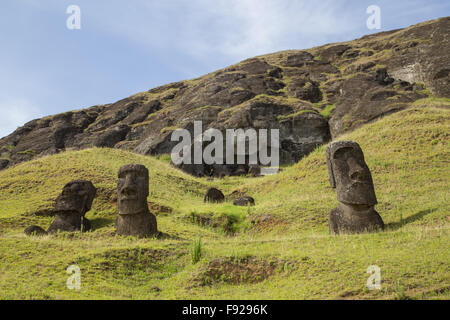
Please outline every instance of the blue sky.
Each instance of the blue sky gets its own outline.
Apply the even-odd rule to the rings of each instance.
[[[196,77],[256,55],[288,49],[303,49],[327,43],[350,40],[371,33],[404,27],[424,21],[450,15],[450,1],[403,0],[391,1],[354,1],[248,0],[122,0],[2,0],[0,4],[0,137],[5,136],[27,121],[46,115],[87,107],[92,105],[110,103],[133,94],[167,83]],[[381,30],[369,30],[366,25],[367,15],[366,8],[370,5],[378,5],[381,9]],[[67,15],[66,10],[69,5],[78,5],[81,10],[81,30],[69,30],[66,26]]]

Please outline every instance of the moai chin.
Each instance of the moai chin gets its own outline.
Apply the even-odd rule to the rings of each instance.
[[[116,222],[116,230],[119,235],[128,235],[142,237],[154,236],[158,233],[156,217],[149,211],[148,206],[147,198],[149,194],[149,175],[146,167],[139,164],[129,164],[121,167],[118,174],[117,193],[118,216]]]
[[[339,205],[331,211],[329,218],[329,226],[331,234],[368,232],[380,229],[384,229],[384,224],[379,214],[375,211],[374,207],[377,203],[372,177],[369,169],[364,159],[363,153],[360,147],[356,142],[350,141],[338,141],[330,144],[326,149],[326,154],[330,183],[332,188],[336,188]]]
[[[92,203],[96,194],[96,189],[90,181],[82,180],[74,180],[67,183],[64,187],[60,195],[57,197],[55,206],[53,210],[55,213],[55,219],[50,226],[47,232],[50,233],[55,233],[59,231],[76,231],[81,230],[86,231],[90,229],[90,222],[85,218],[85,214],[91,209]]]

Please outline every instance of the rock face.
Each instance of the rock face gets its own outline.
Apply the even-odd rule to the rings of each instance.
[[[329,145],[326,151],[329,174],[330,184],[333,188],[336,188],[339,206],[331,211],[329,219],[329,226],[331,234],[348,233],[368,232],[384,228],[384,224],[380,216],[374,209],[375,204],[377,204],[371,173],[365,162],[363,153],[360,147],[356,142],[350,141],[337,141]]]
[[[118,235],[128,235],[140,237],[150,237],[158,234],[156,217],[149,211],[148,207],[147,198],[149,194],[149,177],[148,170],[145,166],[138,164],[131,164],[120,167],[118,175],[117,194],[118,216],[116,222],[116,230]]]
[[[265,55],[250,59],[195,79],[173,83],[142,92],[111,104],[95,106],[79,111],[72,111],[31,121],[0,141],[0,169],[43,155],[51,154],[70,149],[78,149],[97,146],[120,148],[148,155],[169,154],[177,142],[171,142],[171,133],[178,128],[184,128],[192,133],[193,120],[203,121],[203,129],[216,128],[223,132],[227,129],[280,129],[280,160],[282,164],[296,162],[320,145],[341,134],[387,114],[404,109],[417,100],[432,95],[438,97],[450,97],[450,77],[449,73],[450,47],[449,43],[450,17],[425,22],[405,29],[368,35],[359,39],[339,44],[326,45],[302,51],[292,50]],[[248,173],[249,166],[182,166],[186,171],[196,175],[213,175],[218,176]]]

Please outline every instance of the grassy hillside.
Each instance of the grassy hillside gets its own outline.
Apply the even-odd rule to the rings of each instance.
[[[449,242],[450,210],[449,198],[450,158],[449,141],[450,110],[443,108],[413,107],[370,124],[340,138],[360,142],[372,174],[379,203],[376,208],[387,225],[387,231],[374,234],[329,236],[327,224],[328,213],[337,203],[335,191],[329,187],[323,146],[293,166],[287,167],[277,175],[260,178],[234,177],[211,181],[191,177],[172,167],[166,161],[114,149],[91,149],[67,152],[30,161],[0,172],[0,298],[5,299],[191,299],[214,298],[231,299],[328,299],[339,298],[362,299],[450,298]],[[159,230],[166,234],[165,239],[139,239],[114,235],[114,221],[117,213],[114,197],[117,170],[126,163],[142,163],[150,169],[151,209],[157,216]],[[40,237],[26,237],[22,229],[34,223],[46,228],[54,218],[44,215],[66,182],[74,178],[90,179],[98,189],[93,208],[86,216],[92,221],[94,230],[84,234],[69,233]],[[66,289],[66,267],[76,263],[81,269],[81,291]],[[225,204],[203,204],[203,194],[210,185],[223,190],[230,200]],[[371,264],[381,267],[382,290],[366,289],[367,269]],[[242,192],[255,197],[256,206],[251,208],[233,207],[231,199]],[[202,255],[199,262],[193,264],[191,255],[193,244],[200,237],[202,241]]]

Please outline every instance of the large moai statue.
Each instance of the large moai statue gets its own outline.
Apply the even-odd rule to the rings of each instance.
[[[55,206],[53,210],[55,213],[55,219],[48,229],[47,233],[55,233],[58,231],[74,231],[81,230],[85,231],[89,230],[91,226],[89,220],[85,219],[85,215],[91,208],[93,200],[96,194],[96,189],[90,181],[82,180],[74,180],[67,183],[64,187],[60,195],[57,197]]]
[[[116,230],[119,235],[128,235],[142,237],[149,237],[158,234],[156,217],[149,211],[148,206],[147,198],[149,194],[149,173],[145,166],[138,164],[130,164],[120,167],[118,175],[117,192],[118,214],[116,222]]]
[[[383,220],[374,208],[377,203],[372,177],[369,169],[364,159],[363,153],[360,147],[356,142],[350,141],[338,141],[330,144],[326,150],[326,154],[330,183],[332,188],[336,188],[339,205],[331,211],[329,218],[329,226],[331,234],[369,232],[384,228]]]

